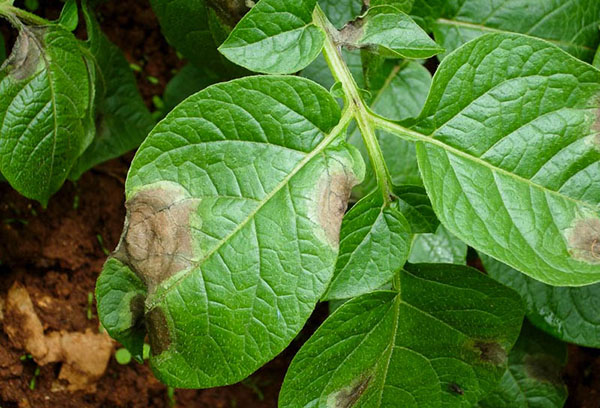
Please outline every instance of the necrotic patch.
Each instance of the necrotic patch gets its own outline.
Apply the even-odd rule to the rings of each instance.
[[[350,386],[342,389],[329,396],[327,406],[333,408],[350,408],[354,406],[366,391],[371,381],[372,376],[367,376],[360,379]]]
[[[130,266],[145,283],[150,291],[154,290],[158,284],[180,271],[190,267],[193,254],[190,227],[190,215],[197,208],[198,200],[187,198],[180,189],[160,187],[141,191],[126,203],[127,215],[123,236],[115,254],[115,257]]]
[[[156,307],[148,312],[145,319],[147,327],[152,356],[155,356],[160,354],[168,349],[171,343],[171,339],[169,327],[163,310],[159,307]]]
[[[600,264],[600,219],[596,218],[585,218],[577,220],[573,228],[570,229],[568,236],[568,240],[569,248],[573,258],[585,261],[585,262],[593,264]]]
[[[497,342],[493,342],[477,341],[474,345],[475,349],[479,351],[480,355],[480,360],[484,362],[490,363],[494,365],[500,365],[504,364],[507,360],[507,354],[505,349]]]
[[[337,247],[339,244],[339,237],[342,220],[345,213],[352,188],[356,183],[356,179],[345,174],[335,174],[333,175],[328,175],[319,183],[318,212],[318,216],[319,222],[323,229],[330,245]]]

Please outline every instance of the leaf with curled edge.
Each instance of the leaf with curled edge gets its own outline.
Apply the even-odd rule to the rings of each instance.
[[[86,58],[73,34],[58,25],[40,27],[22,27],[13,51],[4,64],[2,70],[4,74],[0,84],[0,171],[13,187],[26,197],[35,199],[46,205],[48,198],[61,187],[75,162],[91,142],[94,132],[93,125],[94,71],[93,64]]]
[[[453,265],[409,265],[406,271],[401,272],[397,283],[399,291],[380,291],[357,297],[345,303],[331,315],[297,353],[286,375],[279,399],[279,408],[321,407],[333,408],[408,407],[446,408],[473,406],[482,397],[495,388],[505,371],[508,353],[517,339],[523,318],[522,304],[516,293],[471,268]]]
[[[589,285],[580,287],[561,287],[551,286],[535,280],[500,262],[488,256],[481,254],[481,259],[489,276],[503,284],[516,290],[521,296],[526,306],[526,313],[529,320],[538,328],[566,342],[578,344],[582,346],[600,348],[600,318],[597,312],[600,301],[600,284]]]
[[[126,59],[117,46],[110,42],[101,30],[97,21],[87,6],[87,2],[83,2],[82,7],[88,34],[88,40],[86,44],[94,59],[96,74],[95,118],[94,125],[96,131],[93,141],[78,160],[71,171],[69,178],[76,181],[84,172],[100,163],[120,156],[138,147],[147,135],[155,123],[138,90],[135,78]]]
[[[283,350],[302,328],[331,278],[338,251],[339,230],[351,188],[364,177],[364,164],[358,152],[344,142],[344,130],[350,117],[346,115],[340,121],[340,108],[327,90],[305,78],[276,77],[249,77],[211,86],[184,101],[157,126],[142,145],[132,164],[126,186],[128,214],[122,240],[99,279],[98,287],[106,288],[112,262],[123,265],[140,279],[147,292],[143,319],[148,330],[152,349],[151,365],[158,378],[173,386],[203,388],[234,383],[243,379]],[[98,291],[99,315],[108,332],[118,339],[133,326],[129,305],[115,302],[116,295],[110,289]],[[116,308],[126,322],[113,318],[113,326],[107,325],[107,313]]]
[[[369,8],[366,14],[343,28],[340,32],[340,42],[346,46],[362,48],[389,58],[426,59],[444,51],[409,15],[392,6],[378,6]]]
[[[244,17],[233,30],[225,42],[219,47],[219,51],[231,61],[252,71],[273,74],[291,74],[303,69],[316,59],[322,49],[325,39],[325,33],[313,23],[313,11],[316,6],[317,0],[260,0]]]
[[[490,34],[473,40],[445,58],[435,75],[429,97],[413,129],[425,136],[417,144],[418,161],[424,183],[436,214],[447,229],[470,246],[499,260],[536,279],[552,285],[579,286],[600,281],[600,217],[600,129],[598,121],[600,106],[600,72],[547,42],[516,34]]]
[[[562,373],[567,361],[567,345],[538,330],[526,321],[525,321],[518,340],[508,357],[508,368],[496,389],[476,405],[482,408],[562,408],[568,396],[567,387],[562,378]]]

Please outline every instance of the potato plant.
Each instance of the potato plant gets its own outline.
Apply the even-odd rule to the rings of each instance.
[[[319,302],[328,300],[332,313],[295,355],[279,393],[279,407],[562,407],[568,395],[560,374],[566,360],[566,342],[600,348],[600,120],[599,32],[600,4],[597,0],[426,0],[261,0],[255,3],[233,0],[151,1],[166,37],[192,63],[169,85],[165,98],[173,109],[149,132],[133,160],[125,186],[127,215],[121,241],[106,263],[97,283],[98,312],[104,328],[141,362],[146,338],[150,345],[150,364],[156,376],[171,387],[208,388],[240,382],[283,351],[297,336]],[[15,189],[44,202],[68,176],[75,178],[94,164],[134,147],[152,126],[128,123],[134,116],[118,106],[129,98],[112,98],[123,86],[122,57],[101,33],[85,2],[83,7],[89,39],[83,44],[70,33],[77,23],[69,1],[58,23],[47,23],[0,0],[0,12],[20,29],[20,37],[6,63],[0,90],[0,170]],[[108,148],[134,128],[143,135],[118,149]],[[480,258],[487,274],[465,265]],[[100,134],[98,121],[114,119]]]

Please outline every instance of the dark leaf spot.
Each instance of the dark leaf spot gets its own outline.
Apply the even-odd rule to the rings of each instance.
[[[490,363],[494,365],[501,365],[505,363],[507,359],[507,354],[504,348],[499,344],[495,342],[490,342],[478,341],[473,345],[480,352],[480,358],[483,362]]]
[[[321,183],[319,190],[318,209],[319,224],[323,227],[327,238],[331,245],[336,246],[339,244],[339,237],[342,220],[345,213],[352,188],[356,183],[356,179],[345,174],[335,174],[337,175],[327,176],[325,180]]]
[[[353,386],[346,389],[341,390],[337,395],[335,401],[335,408],[350,408],[354,406],[358,401],[367,389],[373,376],[369,376],[364,378],[359,381]]]
[[[464,395],[464,391],[458,384],[454,383],[450,383],[449,386],[449,390],[453,393],[459,395]]]
[[[146,322],[152,356],[158,355],[167,350],[171,343],[171,339],[167,321],[163,309],[156,307],[146,314]]]
[[[141,191],[126,203],[127,213],[123,236],[115,254],[116,258],[130,266],[135,273],[143,280],[151,291],[164,280],[178,272],[189,267],[193,256],[190,227],[190,215],[197,207],[197,200],[188,199],[178,190],[174,188],[155,188]]]
[[[596,264],[600,263],[600,218],[586,218],[577,220],[574,227],[570,230],[568,240],[570,250],[573,257],[577,259],[585,261],[589,263]]]
[[[6,70],[11,76],[18,80],[26,79],[32,76],[37,70],[42,52],[43,38],[46,32],[46,28],[32,27],[28,27],[24,26],[21,30],[10,55],[2,66],[2,70]]]

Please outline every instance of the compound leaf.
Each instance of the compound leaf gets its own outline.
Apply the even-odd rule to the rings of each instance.
[[[488,256],[481,254],[482,261],[489,276],[503,284],[517,291],[521,296],[526,306],[526,313],[529,320],[537,327],[564,341],[584,346],[600,348],[600,317],[597,312],[600,305],[600,283],[581,287],[557,287],[548,285],[528,277],[508,266]]]
[[[416,145],[420,170],[434,209],[443,224],[454,234],[469,245],[504,262],[535,279],[554,285],[577,286],[600,281],[600,246],[596,245],[600,237],[600,139],[598,119],[600,86],[600,71],[544,41],[513,34],[490,34],[469,42],[443,61],[435,76],[429,97],[415,129],[428,136]]]
[[[276,74],[290,74],[301,70],[310,64],[319,54],[323,46],[326,34],[314,24],[312,14],[318,0],[261,0],[244,17],[233,30],[227,39],[219,48],[220,52],[231,61],[248,69],[257,72]]]
[[[567,356],[567,348],[565,344],[547,335],[525,322],[518,340],[508,357],[508,369],[503,376],[497,389],[480,401],[479,407],[484,408],[562,408],[567,398],[567,388],[561,377],[562,370],[566,364]]]
[[[340,107],[326,90],[305,78],[272,77],[250,77],[214,85],[189,98],[172,111],[148,136],[132,164],[126,186],[128,216],[122,240],[113,257],[129,268],[143,281],[147,291],[144,320],[149,333],[152,351],[151,364],[158,378],[172,386],[202,388],[234,383],[243,379],[283,350],[298,333],[310,315],[332,276],[338,251],[339,231],[351,188],[364,177],[364,164],[358,152],[344,142],[343,132],[349,116],[340,124]],[[106,324],[102,303],[115,298],[107,290],[99,299],[100,319]],[[106,326],[107,331],[117,338],[123,330]],[[119,314],[128,315],[129,307],[121,304]]]
[[[91,142],[93,136],[92,103],[94,95],[93,66],[85,57],[74,35],[59,25],[42,27],[22,27],[12,53],[3,66],[3,78],[0,84],[0,170],[13,187],[26,197],[35,199],[45,205],[51,195],[61,187],[75,162]]]
[[[426,407],[430,408],[473,406],[483,396],[494,389],[506,369],[507,354],[517,339],[523,318],[520,300],[516,293],[471,268],[452,265],[420,265],[411,267],[399,275],[400,292],[384,291],[367,294],[346,302],[330,316],[296,355],[285,378],[279,401],[281,408],[320,407]]]
[[[399,269],[403,266],[407,259],[410,248],[412,234],[410,225],[398,208],[398,203],[384,204],[381,191],[377,189],[357,203],[346,215],[343,219],[340,236],[340,249],[333,278],[329,287],[322,299],[328,300],[335,299],[345,299],[373,291],[390,282]]]
[[[154,120],[144,103],[137,87],[135,78],[126,59],[118,47],[111,43],[102,32],[98,23],[87,7],[85,2],[83,8],[88,34],[88,47],[95,60],[96,66],[96,83],[95,120],[96,134],[93,141],[79,159],[73,168],[69,177],[76,180],[87,170],[100,163],[122,155],[127,152],[137,148],[148,134],[154,124]]]

